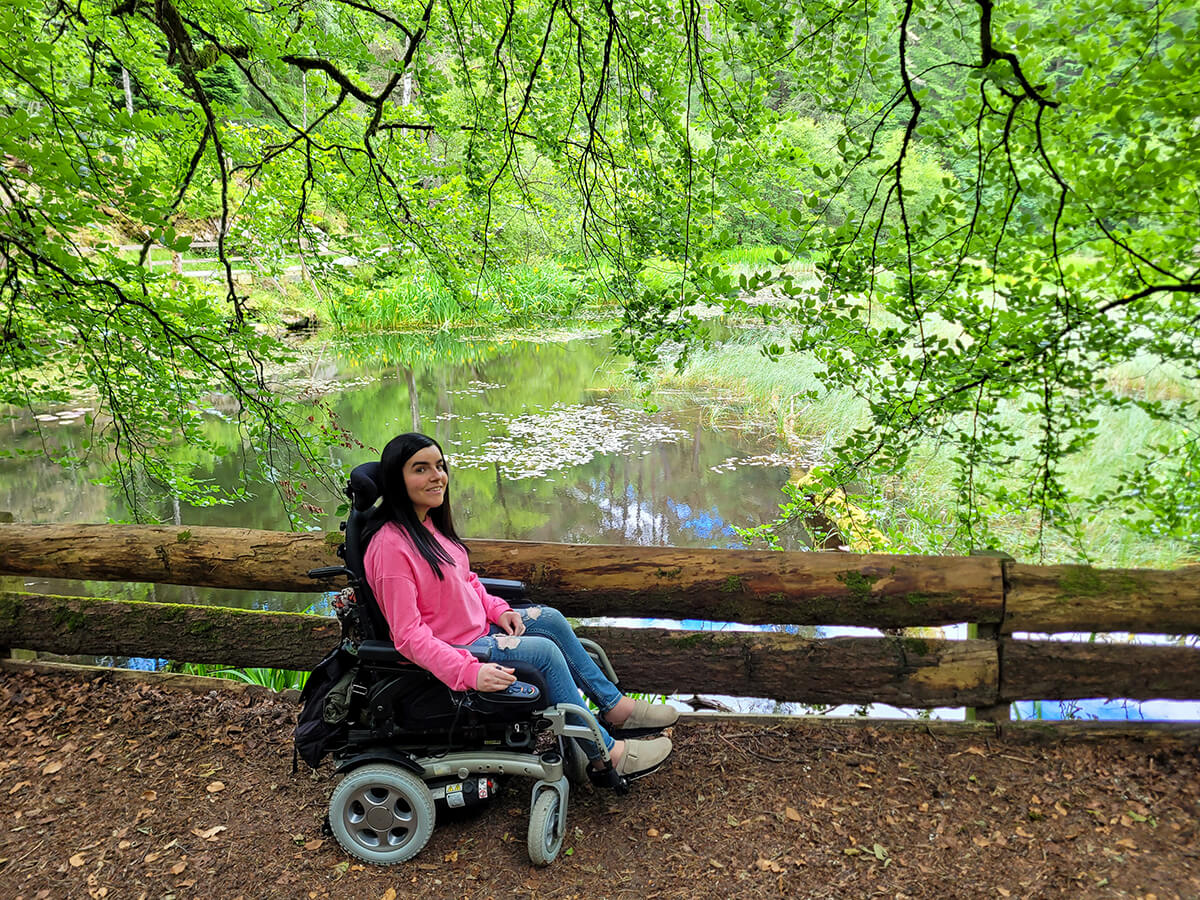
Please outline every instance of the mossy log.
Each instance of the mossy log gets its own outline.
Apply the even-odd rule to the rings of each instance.
[[[764,624],[827,624],[872,626],[939,625],[965,621],[999,622],[1002,614],[1003,582],[1000,559],[977,558],[587,545],[489,541],[471,541],[472,564],[481,574],[517,578],[529,584],[533,595],[577,616],[634,615]]]
[[[1065,700],[1097,698],[1160,699],[1200,699],[1200,648],[1176,646],[1005,639],[1001,644],[1002,672],[1000,695],[1002,702],[1039,699]]]
[[[672,693],[700,692],[830,704],[880,702],[909,707],[984,706],[1020,699],[1069,699],[1101,697],[1200,699],[1200,650],[1190,647],[1042,641],[940,640],[898,637],[809,639],[782,633],[606,628],[579,628],[580,634],[598,640],[606,648],[627,690]],[[0,645],[63,654],[138,656],[241,666],[309,669],[336,642],[340,631],[334,619],[300,614],[5,592],[0,594]]]
[[[1107,570],[1078,565],[1036,566],[1010,563],[1007,573],[1007,594],[1002,632],[1124,631],[1179,634],[1200,633],[1200,566],[1195,565],[1172,570],[1123,569]]]
[[[174,661],[292,669],[311,669],[340,638],[340,627],[335,619],[294,613],[253,611],[217,607],[0,592],[0,646],[70,655],[129,656],[170,659]]]
[[[342,564],[335,552],[342,539],[341,534],[296,533],[234,528],[80,524],[72,525],[0,525],[0,572],[36,577],[173,584],[239,589],[317,592],[326,589],[305,575],[312,568]]]
[[[626,689],[656,693],[710,693],[769,698],[780,701],[832,704],[880,702],[903,707],[926,707],[992,704],[996,699],[998,660],[996,644],[988,640],[952,641],[894,637],[811,639],[780,633],[604,628],[578,628],[578,633],[603,645]]]
[[[656,629],[585,628],[580,633],[603,642],[627,690],[651,692],[697,692],[764,697],[780,700],[831,703],[887,702],[906,706],[936,706],[985,703],[994,700],[998,676],[996,644],[989,641],[951,641],[892,638],[845,638],[809,640],[785,634],[750,632],[685,632]],[[157,603],[6,593],[0,595],[0,645],[62,654],[125,655],[241,666],[309,668],[337,642],[337,621],[326,617]]]
[[[960,621],[1001,622],[1003,581],[999,559],[579,545],[483,540],[469,542],[473,565],[480,574],[525,580],[534,599],[554,605],[568,615],[664,617],[763,624],[773,623],[893,626],[946,624]],[[230,528],[94,525],[0,525],[0,572],[45,577],[179,584],[228,588],[309,592],[327,589],[306,577],[308,569],[340,563],[334,554],[340,534],[299,534]]]

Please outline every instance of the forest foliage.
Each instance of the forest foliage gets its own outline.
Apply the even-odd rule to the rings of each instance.
[[[1196,9],[1181,2],[829,0],[551,0],[537,4],[512,0],[303,0],[238,7],[213,0],[0,0],[0,266],[0,403],[26,408],[92,390],[101,398],[92,441],[116,448],[120,479],[129,491],[138,471],[192,499],[211,491],[156,451],[168,440],[203,442],[204,399],[214,388],[229,395],[253,462],[274,471],[321,458],[320,444],[352,440],[318,415],[312,428],[268,378],[284,350],[254,329],[233,257],[271,267],[286,253],[305,254],[319,277],[323,249],[373,258],[377,275],[425,273],[468,309],[500,270],[531,258],[570,257],[590,289],[620,307],[619,344],[641,373],[708,340],[697,303],[758,316],[773,329],[764,356],[803,354],[818,361],[821,391],[851,391],[868,402],[871,420],[847,439],[819,478],[828,492],[865,472],[901,471],[914,447],[932,442],[955,463],[958,505],[947,512],[956,547],[989,546],[989,522],[1016,509],[1036,509],[1043,531],[1071,535],[1096,509],[1121,508],[1135,526],[1200,547],[1200,436],[1197,431],[1198,254],[1200,75]],[[1173,434],[1081,492],[1064,484],[1064,462],[1096,440],[1098,409],[1135,408]],[[153,244],[184,251],[197,222],[210,223],[226,282],[217,294],[141,264]],[[781,264],[737,281],[709,261],[721,250],[769,243],[814,264],[820,280],[795,280]],[[1109,376],[1116,363],[1169,371],[1187,389],[1156,397]],[[820,494],[793,497],[783,516],[802,516]],[[648,283],[644,273],[659,262],[672,277]],[[1033,434],[1013,430],[1011,410],[1021,410]]]

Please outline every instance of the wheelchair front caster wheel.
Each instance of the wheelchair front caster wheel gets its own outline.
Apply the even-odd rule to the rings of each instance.
[[[339,783],[332,793],[329,810],[329,826],[339,844],[352,856],[374,865],[388,865],[403,862],[417,855],[429,840],[434,828],[436,813],[433,797],[424,782],[411,773],[396,766],[384,764],[370,764],[353,770]]]
[[[554,861],[560,851],[565,834],[566,826],[565,817],[560,814],[559,794],[552,790],[546,790],[538,795],[531,810],[527,842],[528,854],[534,866],[545,866]]]

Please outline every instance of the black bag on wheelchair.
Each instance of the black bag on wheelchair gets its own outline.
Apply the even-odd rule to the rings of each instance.
[[[345,744],[349,728],[351,690],[359,665],[358,657],[342,646],[337,646],[311,672],[300,697],[302,707],[294,733],[295,754],[315,770],[326,754]]]

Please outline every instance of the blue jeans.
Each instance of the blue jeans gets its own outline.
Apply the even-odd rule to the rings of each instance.
[[[622,693],[605,675],[583,648],[566,619],[556,609],[537,605],[518,610],[527,629],[519,638],[508,635],[494,625],[489,634],[476,640],[470,647],[490,650],[489,662],[501,664],[518,660],[531,665],[541,673],[546,685],[549,703],[580,703],[580,689],[597,705],[602,715],[610,711],[622,697]],[[582,748],[592,760],[600,757],[599,749],[592,742],[581,741]],[[612,750],[613,740],[601,725],[601,732],[606,750]]]

